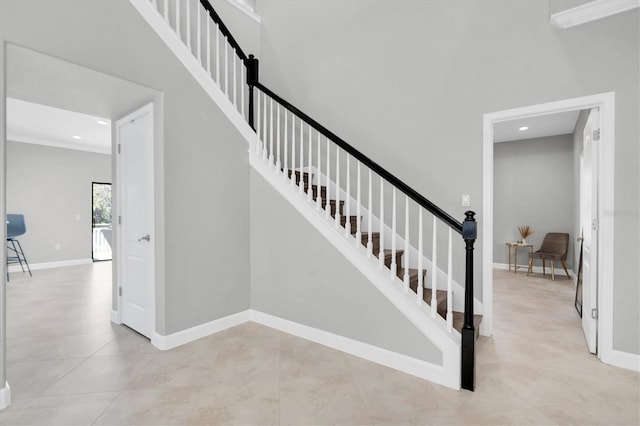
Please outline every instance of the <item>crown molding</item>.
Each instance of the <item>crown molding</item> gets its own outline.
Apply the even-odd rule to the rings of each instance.
[[[636,8],[640,7],[640,0],[595,0],[588,3],[550,15],[550,23],[561,29],[566,29],[604,18]]]

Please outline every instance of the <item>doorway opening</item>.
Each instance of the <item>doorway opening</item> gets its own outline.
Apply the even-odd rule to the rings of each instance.
[[[555,114],[594,110],[599,112],[600,127],[599,142],[594,154],[597,158],[598,167],[594,170],[593,180],[598,196],[594,201],[592,214],[597,221],[599,239],[595,243],[594,251],[598,253],[594,270],[596,274],[589,289],[584,286],[584,291],[592,290],[594,296],[585,301],[584,311],[591,313],[593,308],[597,314],[593,318],[584,316],[583,327],[585,331],[585,337],[590,348],[596,343],[589,340],[597,335],[598,343],[597,356],[606,363],[612,351],[612,317],[613,245],[613,220],[607,212],[613,210],[614,133],[615,93],[601,94],[491,113],[484,115],[483,148],[483,215],[484,219],[483,240],[483,294],[484,316],[481,328],[481,334],[489,336],[493,331],[493,267],[498,241],[494,241],[494,221],[497,217],[494,204],[494,132],[497,124],[524,119],[537,119]],[[522,252],[523,259],[529,257]],[[572,198],[578,194],[567,195]]]
[[[106,261],[112,261],[112,184],[104,182],[92,182],[92,258],[93,262]]]

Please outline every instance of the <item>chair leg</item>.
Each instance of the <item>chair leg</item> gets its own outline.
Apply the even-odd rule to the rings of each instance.
[[[10,240],[9,240],[12,246],[13,247],[8,249],[12,250],[16,255],[16,258],[20,265],[23,273],[24,272],[25,272],[23,263],[22,261],[20,252],[16,246],[16,242],[20,243],[16,240],[12,239]]]
[[[551,273],[552,281],[555,281],[555,277],[554,266],[555,262],[553,259],[551,262]]]
[[[529,261],[528,265],[527,276],[529,276],[532,271],[532,267],[533,259],[530,258]]]
[[[543,272],[543,276],[546,276],[546,263],[545,259],[542,259]]]
[[[569,279],[571,278],[568,272],[565,261],[563,260],[561,260],[562,265],[566,274]]]
[[[19,241],[20,240],[15,240],[15,241],[18,245],[20,252],[19,257],[22,256],[22,259],[27,267],[29,274],[32,278],[32,274],[27,260],[23,250]],[[23,271],[24,273],[24,269],[23,267]]]

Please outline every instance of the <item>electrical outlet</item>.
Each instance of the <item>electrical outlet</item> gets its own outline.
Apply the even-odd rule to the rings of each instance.
[[[462,206],[465,207],[469,207],[470,205],[470,195],[462,195]]]

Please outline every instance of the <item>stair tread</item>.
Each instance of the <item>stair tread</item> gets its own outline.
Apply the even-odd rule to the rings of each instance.
[[[460,332],[464,323],[464,312],[453,311],[453,328]],[[473,321],[476,334],[476,339],[478,338],[480,325],[482,321],[483,316],[479,314],[474,314]]]

